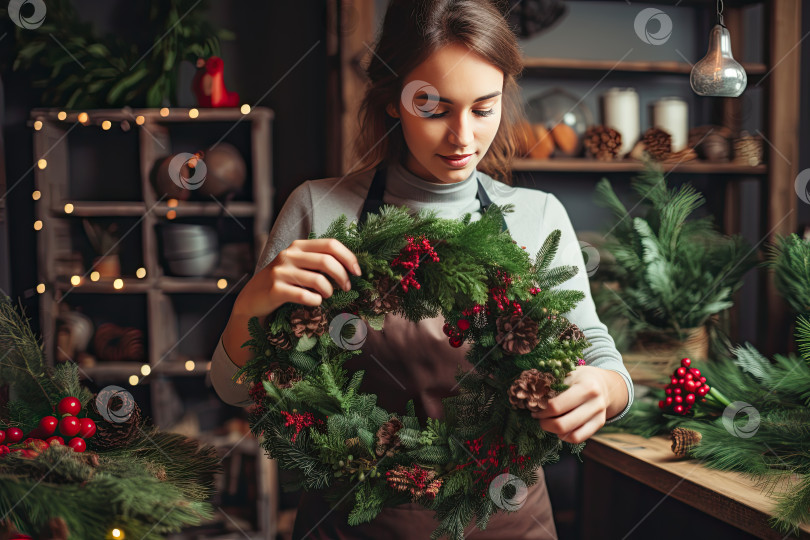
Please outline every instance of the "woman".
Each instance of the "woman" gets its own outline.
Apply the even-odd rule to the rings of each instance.
[[[248,340],[247,323],[252,316],[263,318],[286,302],[315,306],[334,292],[333,283],[349,290],[349,273],[359,274],[356,257],[337,240],[306,239],[311,230],[320,235],[341,213],[356,220],[386,204],[433,209],[442,218],[458,218],[469,212],[475,221],[490,202],[515,205],[515,212],[505,215],[506,226],[517,243],[535,254],[551,230],[562,229],[561,244],[553,265],[576,265],[580,272],[562,287],[581,290],[586,297],[567,317],[581,328],[592,345],[585,353],[586,363],[566,379],[571,388],[549,401],[549,409],[535,415],[543,428],[572,443],[583,442],[607,422],[622,417],[632,402],[632,383],[612,340],[596,314],[579,245],[565,209],[553,195],[541,191],[510,187],[510,164],[515,152],[515,126],[521,117],[516,77],[522,70],[521,55],[515,37],[497,9],[488,0],[393,0],[389,5],[374,55],[367,70],[370,83],[361,108],[362,133],[357,145],[360,172],[345,177],[308,181],[294,190],[276,220],[256,272],[239,295],[212,362],[212,381],[221,398],[231,404],[248,405],[247,386],[232,381],[233,374],[251,358],[241,344]],[[406,401],[412,399],[421,418],[442,416],[441,399],[453,393],[457,368],[471,369],[464,357],[468,347],[452,349],[442,331],[442,317],[412,323],[399,316],[387,315],[382,332],[370,329],[361,354],[348,367],[366,370],[362,391],[378,394],[380,407],[403,414]],[[298,509],[294,538],[364,538],[427,539],[436,525],[432,513],[414,504],[385,509],[372,523],[350,528],[345,508],[332,510],[317,494],[304,493]],[[520,513],[493,515],[485,532],[469,526],[470,538],[548,539],[557,537],[542,471]]]

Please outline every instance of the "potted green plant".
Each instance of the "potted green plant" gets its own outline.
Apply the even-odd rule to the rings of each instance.
[[[744,274],[756,264],[756,254],[740,236],[725,236],[716,230],[710,217],[688,219],[706,200],[689,184],[670,189],[660,169],[648,163],[646,170],[633,180],[632,187],[640,198],[633,208],[638,215],[633,217],[617,196],[608,180],[603,178],[596,187],[596,202],[610,209],[616,219],[607,236],[605,247],[615,259],[608,270],[618,287],[603,287],[597,295],[597,302],[612,331],[625,333],[632,347],[623,355],[635,381],[656,384],[683,357],[708,358],[709,341],[707,326],[723,312],[733,305],[733,296],[742,284]]]

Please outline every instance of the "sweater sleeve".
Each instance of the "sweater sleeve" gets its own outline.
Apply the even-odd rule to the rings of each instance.
[[[609,334],[606,327],[599,319],[591,293],[588,272],[585,265],[581,246],[565,209],[561,202],[552,194],[548,194],[543,215],[543,230],[547,234],[556,229],[561,229],[561,238],[558,250],[551,266],[576,266],[579,270],[574,277],[559,286],[569,289],[576,289],[582,291],[585,297],[575,308],[564,316],[580,328],[591,345],[584,353],[585,364],[618,372],[624,379],[627,386],[628,396],[627,405],[621,413],[607,420],[606,423],[614,422],[626,414],[633,402],[634,392],[631,378],[616,347],[613,339]]]
[[[293,191],[279,213],[260,256],[255,271],[256,273],[263,268],[277,256],[279,252],[288,247],[294,240],[307,238],[312,226],[312,200],[309,182],[305,182]],[[240,369],[229,357],[221,338],[212,357],[210,375],[213,387],[221,399],[228,404],[244,407],[251,404],[248,392],[248,385],[234,380],[236,372]]]

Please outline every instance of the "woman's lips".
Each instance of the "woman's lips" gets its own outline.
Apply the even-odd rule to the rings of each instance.
[[[462,167],[466,165],[470,160],[473,154],[468,154],[464,155],[457,155],[447,156],[439,155],[445,162],[452,167]]]

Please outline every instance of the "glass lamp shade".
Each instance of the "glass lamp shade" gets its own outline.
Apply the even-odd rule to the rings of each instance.
[[[741,64],[734,60],[731,49],[730,34],[724,26],[717,24],[711,30],[707,54],[693,66],[690,76],[690,83],[693,90],[696,94],[703,96],[739,97],[747,86],[747,75]]]

